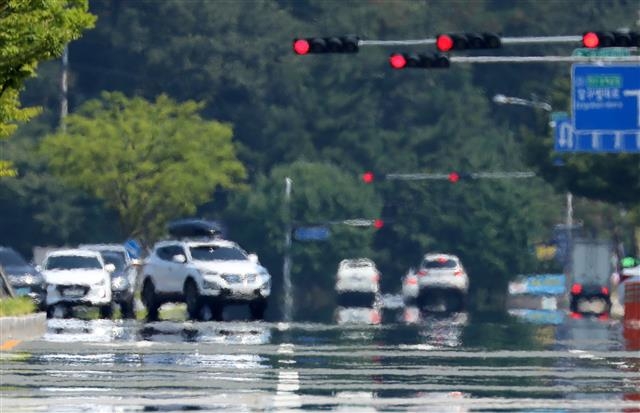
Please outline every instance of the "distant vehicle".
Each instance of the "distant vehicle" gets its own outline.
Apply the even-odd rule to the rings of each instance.
[[[406,303],[410,304],[415,302],[420,308],[432,311],[460,311],[464,309],[469,286],[468,276],[459,258],[453,254],[435,253],[426,253],[423,258],[417,270],[411,268],[403,279],[402,286],[403,295]]]
[[[604,240],[574,239],[573,243],[570,274],[570,311],[583,314],[608,314],[611,308],[610,289],[609,283],[613,268],[611,257],[613,249],[611,241]]]
[[[47,314],[49,318],[56,316],[67,316],[71,313],[71,309],[76,306],[91,306],[99,308],[101,318],[108,318],[112,316],[111,300],[112,296],[110,275],[115,269],[113,264],[105,264],[99,252],[79,249],[64,249],[50,252],[46,255],[42,265],[42,272],[44,276],[47,288],[46,302]]]
[[[345,259],[340,262],[336,274],[336,280],[335,289],[338,295],[338,299],[339,305],[346,306],[370,306],[380,299],[380,273],[373,261],[367,258],[355,258],[353,259]]]
[[[211,318],[221,319],[224,306],[233,303],[248,303],[252,318],[263,319],[271,289],[271,277],[266,268],[260,265],[255,254],[249,254],[232,241],[220,239],[203,239],[180,239],[157,242],[142,270],[142,300],[147,310],[149,320],[157,319],[159,306],[168,302],[186,302],[189,318],[198,320]]]
[[[17,252],[11,248],[7,247],[0,247],[0,264],[8,278],[9,283],[17,296],[28,296],[33,299],[39,309],[45,309],[45,290],[44,279],[42,275],[35,267],[30,264]]]
[[[382,319],[382,311],[379,305],[375,305],[370,307],[344,307],[340,306],[336,308],[335,316],[337,324],[342,325],[348,324],[359,325],[377,325],[381,323]]]
[[[123,318],[135,318],[134,295],[137,287],[138,269],[140,261],[132,258],[126,248],[120,244],[83,244],[78,248],[99,252],[104,260],[105,264],[113,264],[115,269],[111,274],[112,303],[119,306],[121,310],[121,314]]]

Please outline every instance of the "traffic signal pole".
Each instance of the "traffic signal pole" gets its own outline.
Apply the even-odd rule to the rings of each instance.
[[[529,44],[578,43],[582,41],[582,36],[571,35],[567,36],[542,36],[508,37],[501,37],[500,42],[504,45],[512,44],[514,45]],[[427,45],[435,45],[437,39],[433,38],[429,38],[425,39],[403,40],[358,40],[358,47],[377,46],[404,46]]]

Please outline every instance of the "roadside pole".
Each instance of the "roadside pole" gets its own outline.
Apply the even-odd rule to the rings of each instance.
[[[293,296],[291,278],[291,255],[292,237],[291,210],[290,204],[292,185],[292,179],[286,176],[285,181],[285,195],[284,199],[285,227],[284,257],[283,262],[283,275],[284,297],[284,303],[283,316],[285,322],[290,322],[292,318],[293,300]]]

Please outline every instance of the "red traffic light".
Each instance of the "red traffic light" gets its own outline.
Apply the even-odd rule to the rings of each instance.
[[[308,40],[304,39],[295,39],[293,45],[294,52],[299,55],[304,55],[309,53],[310,49],[310,45]]]
[[[390,56],[389,61],[390,64],[392,68],[397,69],[402,69],[406,67],[407,61],[403,54],[395,53]]]
[[[439,51],[444,52],[450,51],[453,48],[454,44],[452,37],[446,34],[442,34],[437,37],[436,43],[436,47],[437,47]]]
[[[339,37],[325,37],[297,38],[293,40],[293,49],[295,53],[299,55],[329,53],[357,53],[359,50],[359,38],[355,36],[343,36]]]
[[[596,48],[599,46],[600,42],[598,34],[594,32],[588,32],[583,35],[582,40],[583,46],[587,48]]]
[[[384,225],[384,221],[381,219],[375,219],[373,223],[374,228],[379,229],[381,229]]]
[[[460,175],[456,172],[452,172],[448,174],[448,179],[451,183],[455,183],[459,181],[460,179]]]
[[[373,182],[375,178],[375,176],[373,172],[368,171],[362,174],[362,179],[364,183],[369,184]]]

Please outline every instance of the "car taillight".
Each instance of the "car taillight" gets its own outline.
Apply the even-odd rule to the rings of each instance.
[[[459,276],[463,274],[463,271],[461,270],[456,270],[454,273],[455,276]]]
[[[583,285],[575,283],[577,284],[573,284],[571,288],[571,294],[576,295],[581,293],[582,291],[582,286]]]
[[[380,279],[380,274],[378,273],[374,273],[373,277],[372,275],[372,280],[374,283],[378,283]]]
[[[381,318],[380,313],[376,310],[372,310],[370,317],[372,325],[373,324],[380,324],[381,320]]]
[[[416,277],[407,277],[405,283],[411,285],[416,285],[418,282]]]
[[[419,270],[417,273],[418,276],[424,276],[428,274],[428,271],[426,270]]]
[[[576,319],[580,319],[582,318],[582,314],[581,314],[577,312],[571,312],[570,315],[571,318]]]
[[[609,289],[605,286],[604,285],[601,289],[602,294],[608,296],[609,294]]]

